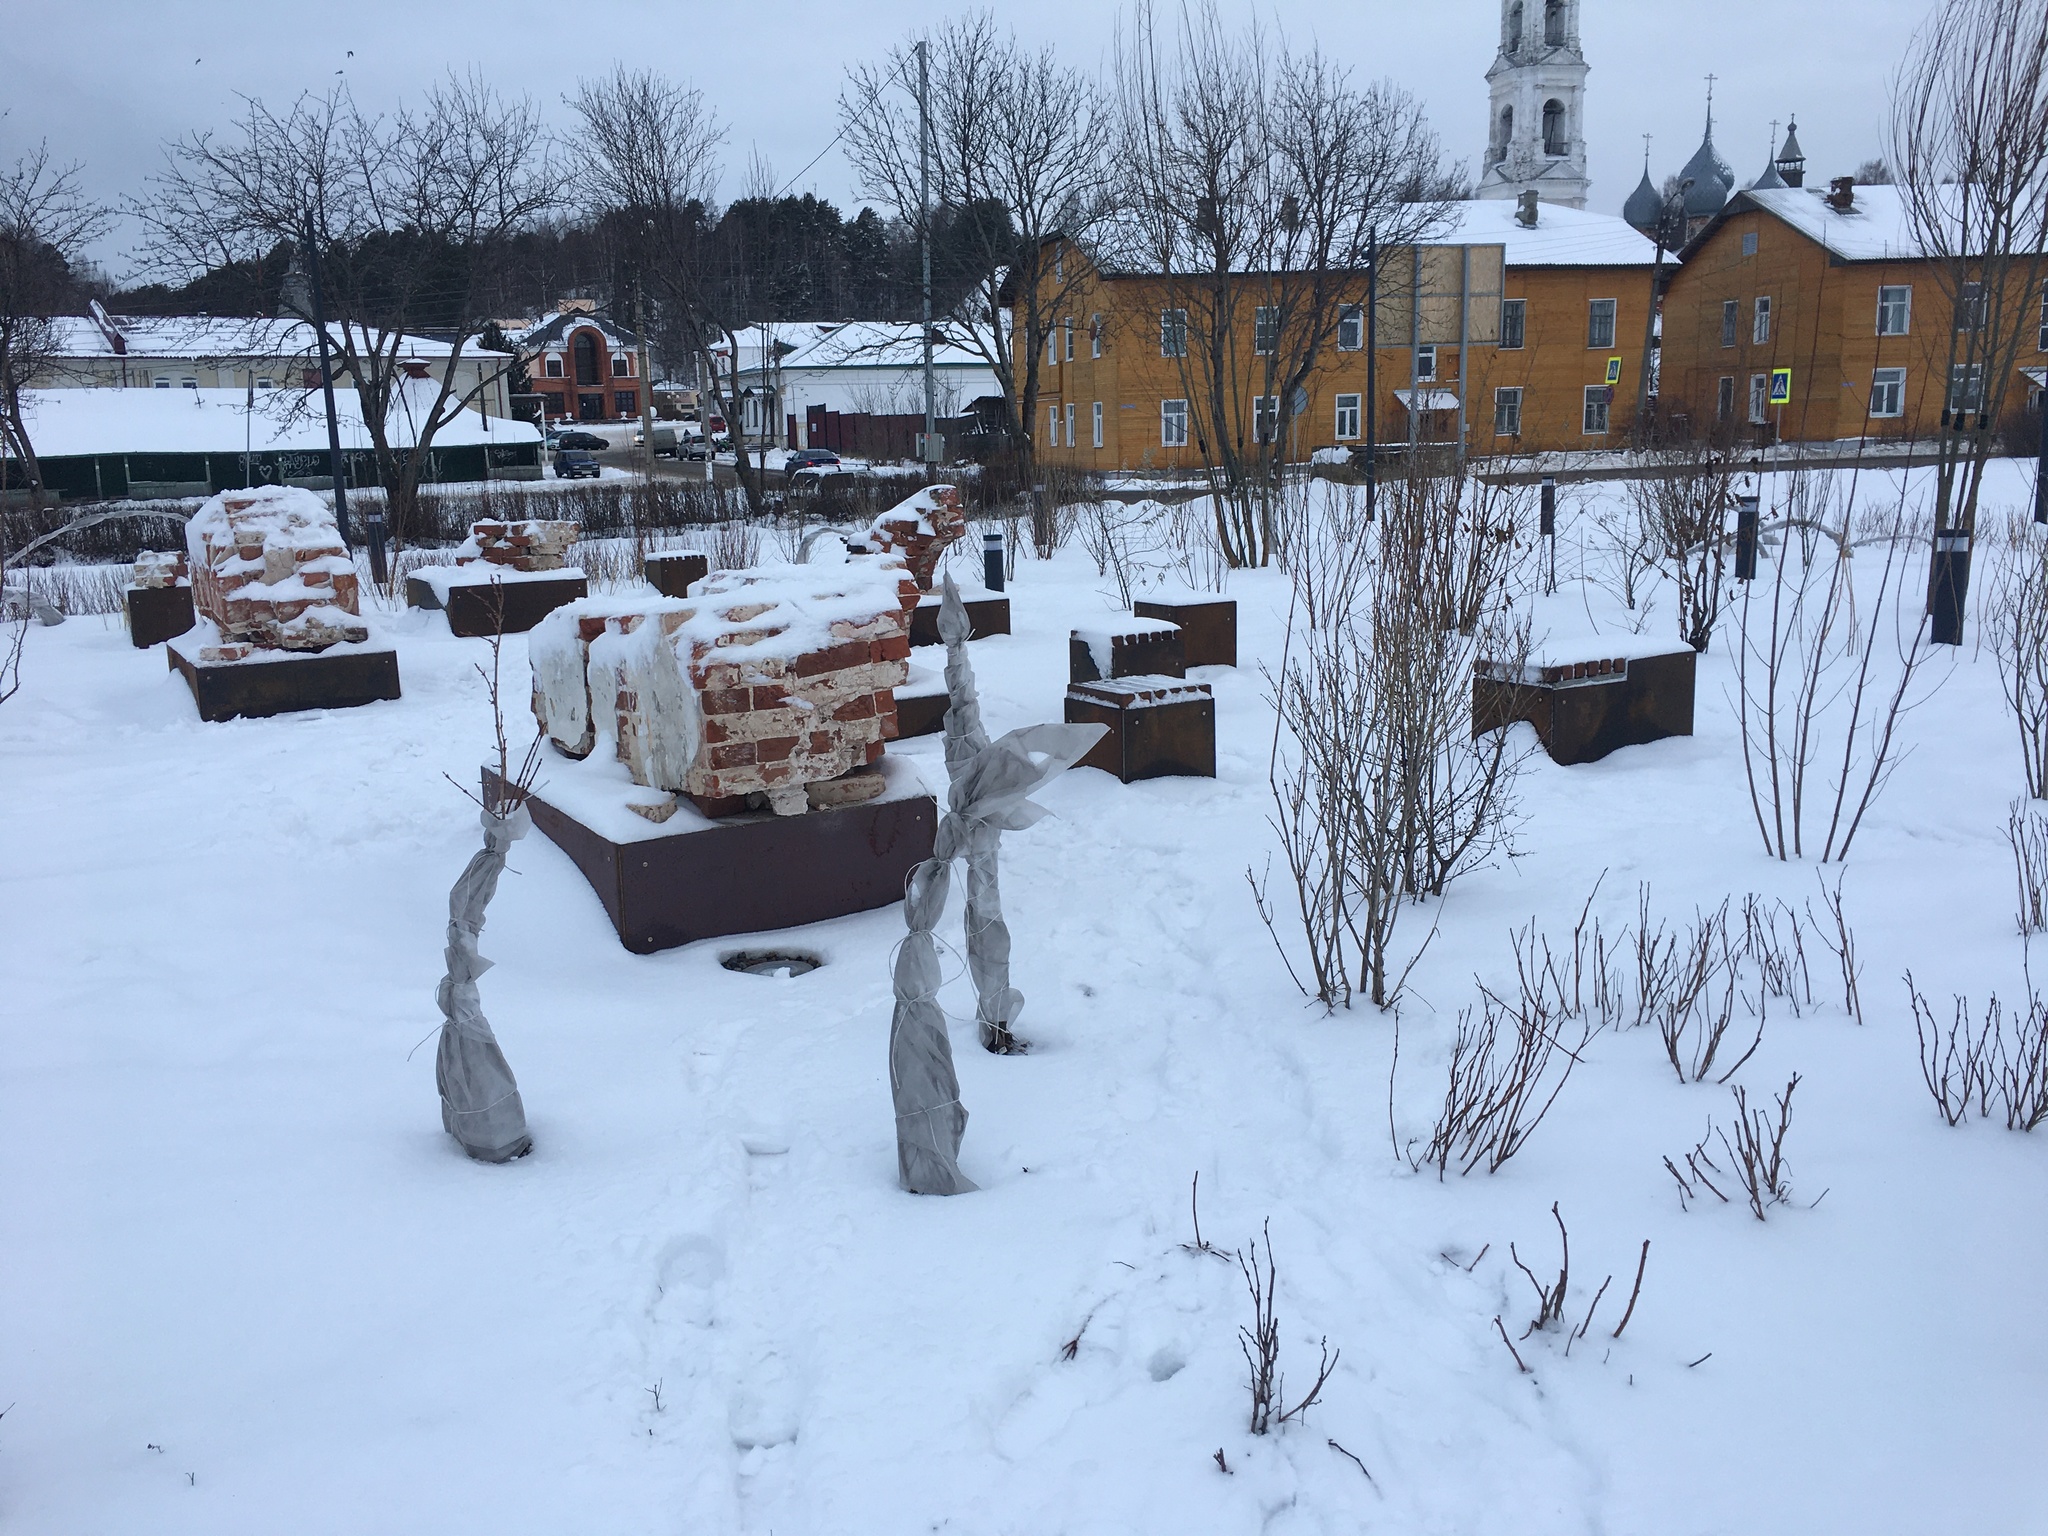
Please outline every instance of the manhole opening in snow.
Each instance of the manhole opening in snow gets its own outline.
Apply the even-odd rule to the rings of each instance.
[[[720,962],[725,969],[739,973],[770,977],[791,977],[804,975],[820,967],[825,961],[818,955],[800,951],[740,950],[722,956]]]

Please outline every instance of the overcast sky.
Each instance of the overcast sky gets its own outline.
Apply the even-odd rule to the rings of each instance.
[[[743,187],[750,151],[762,155],[782,180],[848,205],[860,196],[852,171],[835,147],[799,178],[797,173],[832,141],[844,65],[963,8],[918,0],[749,0],[740,4],[532,4],[522,0],[363,0],[313,5],[246,0],[72,0],[35,10],[22,0],[0,31],[0,161],[47,137],[54,157],[83,161],[93,190],[112,201],[137,190],[160,159],[162,141],[188,129],[228,126],[243,94],[279,102],[346,81],[365,106],[391,106],[446,69],[479,68],[504,89],[532,94],[557,123],[574,80],[622,60],[653,66],[702,87],[729,128],[725,195]],[[1640,174],[1645,133],[1658,181],[1688,159],[1702,132],[1707,73],[1714,72],[1718,145],[1746,183],[1763,169],[1772,121],[1797,114],[1811,184],[1881,152],[1887,83],[1929,0],[1861,0],[1851,25],[1839,0],[1584,0],[1581,29],[1590,71],[1587,112],[1594,208],[1615,213]],[[1391,75],[1422,98],[1450,153],[1475,172],[1487,127],[1485,73],[1498,46],[1499,0],[1282,0],[1256,9],[1298,42],[1314,38],[1363,76]],[[1107,67],[1122,7],[1114,0],[1040,0],[995,8],[1027,41],[1051,43],[1076,66]],[[118,277],[129,268],[119,237],[102,254]],[[1254,7],[1220,0],[1226,16],[1250,17]]]

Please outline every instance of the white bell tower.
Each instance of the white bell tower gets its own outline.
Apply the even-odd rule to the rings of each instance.
[[[1490,91],[1490,127],[1484,167],[1477,191],[1479,197],[1511,199],[1533,189],[1544,203],[1583,209],[1589,190],[1583,116],[1587,65],[1581,50],[1579,26],[1580,0],[1503,0],[1500,52],[1487,74]]]

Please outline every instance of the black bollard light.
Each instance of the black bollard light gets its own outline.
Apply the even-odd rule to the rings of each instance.
[[[1540,483],[1539,535],[1545,540],[1544,590],[1548,594],[1556,590],[1555,576],[1556,492],[1557,482],[1554,476],[1545,476]]]
[[[1760,515],[1760,497],[1753,495],[1737,497],[1737,521],[1734,577],[1741,582],[1755,579]]]
[[[1000,592],[1004,590],[1005,563],[1004,554],[1004,536],[1000,531],[990,530],[983,533],[984,560],[984,585],[989,592]]]
[[[2048,524],[2048,390],[2044,390],[2040,401],[2041,413],[2041,430],[2036,478],[2034,521],[2038,524]]]
[[[1959,646],[1962,642],[1964,610],[1969,578],[1969,537],[1963,529],[1945,529],[1935,535],[1930,605],[1931,641],[1936,644]]]

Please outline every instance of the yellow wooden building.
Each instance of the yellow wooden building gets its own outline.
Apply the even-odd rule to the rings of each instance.
[[[1623,445],[1634,422],[1652,299],[1654,247],[1620,218],[1543,204],[1469,201],[1454,204],[1424,244],[1382,249],[1377,325],[1368,326],[1366,272],[1339,278],[1350,289],[1324,310],[1329,332],[1291,413],[1268,390],[1272,354],[1291,349],[1270,331],[1296,312],[1274,294],[1287,281],[1249,272],[1240,278],[1225,367],[1210,367],[1185,295],[1193,280],[1089,266],[1067,291],[1039,347],[1039,392],[1033,429],[1040,461],[1085,470],[1187,470],[1201,465],[1204,434],[1217,423],[1253,442],[1287,419],[1286,457],[1301,462],[1318,450],[1363,445],[1370,388],[1382,444],[1463,444],[1471,456],[1605,449]],[[1011,311],[1023,347],[1024,305]],[[1070,248],[1057,265],[1088,259]]]

